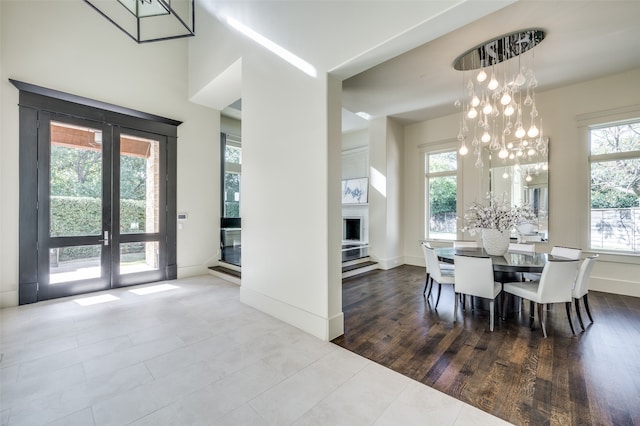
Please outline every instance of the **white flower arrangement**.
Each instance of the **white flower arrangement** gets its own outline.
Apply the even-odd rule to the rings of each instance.
[[[502,232],[515,228],[517,225],[525,223],[537,223],[537,217],[529,205],[525,203],[517,206],[511,206],[504,196],[501,200],[496,199],[492,193],[488,193],[486,197],[489,203],[488,207],[475,201],[469,205],[463,218],[464,224],[463,231],[468,231],[473,236],[478,229],[496,229]]]

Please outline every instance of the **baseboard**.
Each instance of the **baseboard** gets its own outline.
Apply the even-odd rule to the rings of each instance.
[[[373,263],[373,264],[368,265],[346,271],[343,270],[342,275],[342,279],[347,278],[355,276],[375,270],[379,269],[377,263]]]
[[[15,290],[0,292],[0,308],[6,308],[16,306],[18,305],[18,292]]]
[[[300,329],[324,341],[328,341],[343,334],[343,326],[344,320],[341,313],[329,319],[320,317],[314,314],[252,290],[242,285],[240,291],[240,301]]]
[[[378,269],[387,270],[392,269],[396,267],[402,266],[405,262],[404,258],[400,256],[399,257],[388,259],[383,260],[381,259],[373,259],[378,262]]]
[[[208,267],[201,265],[192,265],[194,266],[178,267],[177,272],[177,278],[184,278],[208,274]]]
[[[240,286],[241,284],[241,278],[228,274],[214,270],[208,269],[209,274],[217,277],[236,285]]]
[[[589,282],[589,290],[616,294],[636,297],[640,297],[640,283],[638,282],[604,278],[592,276]]]
[[[344,316],[343,312],[341,312],[334,316],[329,319],[329,330],[328,341],[332,340],[344,334]]]

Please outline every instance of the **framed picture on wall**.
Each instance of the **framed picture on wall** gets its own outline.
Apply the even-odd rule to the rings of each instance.
[[[342,180],[342,204],[368,204],[368,177],[364,177],[360,178]]]

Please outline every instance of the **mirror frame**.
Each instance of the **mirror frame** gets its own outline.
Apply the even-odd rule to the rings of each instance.
[[[515,231],[512,232],[512,238],[516,238],[525,242],[533,242],[537,244],[549,242],[549,222],[550,218],[549,199],[549,185],[550,181],[549,176],[549,138],[545,136],[547,147],[546,157],[538,157],[534,160],[528,160],[524,163],[514,160],[497,158],[497,153],[486,149],[488,156],[489,170],[487,174],[489,192],[495,192],[494,183],[494,179],[501,179],[502,176],[494,176],[496,170],[500,168],[509,167],[514,168],[518,163],[522,169],[528,165],[540,164],[542,169],[546,162],[547,168],[545,171],[547,175],[546,184],[546,194],[541,195],[542,201],[537,204],[547,208],[538,212],[539,221],[543,224],[543,232],[541,232],[539,227],[537,234],[527,235],[522,235]],[[527,187],[524,184],[524,176],[521,172],[522,182],[521,186],[523,190]],[[513,168],[509,180],[513,179]],[[540,189],[545,185],[537,185]],[[494,193],[497,197],[502,195]],[[513,199],[510,194],[511,200]]]

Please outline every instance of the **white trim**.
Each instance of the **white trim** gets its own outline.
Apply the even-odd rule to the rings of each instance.
[[[342,155],[347,155],[360,153],[364,152],[368,152],[369,148],[368,146],[361,146],[363,147],[358,147],[346,149],[342,151]]]
[[[244,286],[240,286],[240,301],[302,330],[324,341],[328,341],[343,334],[343,329],[340,325],[343,321],[343,314],[339,313],[330,318],[324,318],[284,302],[255,291]],[[341,334],[334,335],[336,332]]]
[[[405,261],[403,256],[398,256],[393,258],[387,259],[375,259],[375,261],[379,263],[378,264],[377,269],[387,270],[392,269],[396,267],[402,266],[405,262]]]
[[[429,152],[448,151],[452,145],[456,150],[457,146],[457,139],[447,139],[431,142],[426,142],[418,145],[419,152]]]
[[[583,114],[576,116],[578,127],[582,127],[615,125],[618,122],[637,119],[640,119],[640,105],[631,105],[629,106]]]
[[[203,265],[198,265],[194,266],[178,267],[177,272],[177,278],[183,278],[201,275],[206,274],[210,271],[207,266]]]
[[[618,152],[603,154],[591,155],[591,140],[592,132],[602,129],[630,124],[636,124],[640,123],[640,106],[634,108],[628,107],[607,111],[600,114],[592,114],[588,117],[598,116],[599,120],[609,119],[605,124],[592,118],[588,120],[582,120],[582,123],[589,123],[578,128],[578,132],[581,136],[583,145],[587,152],[587,159],[586,172],[588,176],[586,180],[586,185],[588,190],[587,197],[586,214],[585,223],[586,223],[584,235],[579,238],[583,238],[583,247],[587,247],[587,249],[596,253],[600,253],[599,249],[591,246],[592,215],[591,202],[591,170],[592,164],[607,162],[618,160],[635,160],[640,159],[640,151],[634,151]],[[633,252],[627,251],[628,252],[620,251],[619,255],[639,255],[638,251]],[[616,254],[617,250],[604,249],[603,253]],[[627,118],[621,119],[622,116],[627,117],[630,112],[634,118]]]
[[[602,277],[594,277],[590,277],[589,290],[594,291],[600,291],[608,293],[631,296],[636,297],[640,297],[640,286],[638,282],[615,279],[611,279]]]
[[[233,284],[240,286],[241,286],[241,279],[232,275],[226,274],[225,273],[209,269],[209,274],[226,281]]]
[[[463,207],[461,201],[462,197],[463,167],[462,157],[457,150],[457,140],[453,139],[448,139],[429,143],[423,143],[418,146],[421,160],[421,165],[420,170],[421,176],[419,188],[421,196],[420,211],[422,226],[422,234],[424,238],[432,238],[428,232],[428,221],[429,213],[426,200],[427,195],[426,180],[430,177],[437,177],[456,176],[456,215],[460,217],[460,212]],[[446,153],[452,151],[456,153],[457,164],[455,172],[451,171],[445,172],[436,172],[429,174],[426,168],[428,167],[427,161],[427,157],[432,154]],[[456,240],[460,235],[460,231],[456,225]],[[442,240],[445,241],[453,241],[451,240]]]

